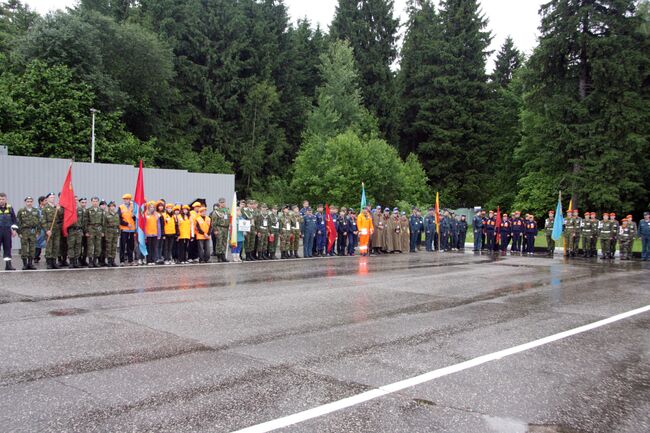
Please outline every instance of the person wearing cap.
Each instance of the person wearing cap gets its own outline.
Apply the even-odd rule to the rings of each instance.
[[[190,215],[190,205],[182,205],[180,213],[177,217],[178,230],[177,247],[177,264],[184,264],[188,263],[188,249],[191,237],[192,237],[192,219]]]
[[[307,258],[312,257],[313,251],[313,244],[315,237],[317,229],[317,225],[316,218],[312,211],[311,207],[308,206],[304,209],[305,213],[303,217],[302,216],[303,222],[302,226],[303,242],[303,257]]]
[[[16,270],[12,265],[12,238],[17,236],[18,224],[14,209],[7,201],[7,196],[4,192],[0,192],[0,245],[3,250],[3,257],[5,264],[5,270],[10,271]]]
[[[638,229],[638,235],[641,239],[642,243],[642,261],[650,261],[650,212],[646,211],[644,214],[644,218],[639,222]]]
[[[207,214],[207,207],[201,206],[198,211],[198,213],[195,218],[195,228],[196,240],[198,251],[198,259],[199,263],[207,263],[210,261],[211,227],[211,223],[210,218]]]
[[[333,223],[334,227],[334,231],[326,233],[328,239],[327,239],[326,243],[329,247],[329,240],[331,236],[334,239],[332,243],[332,248],[326,253],[330,256],[336,255],[337,247],[336,243],[338,239],[338,228],[339,220],[338,209],[335,205],[331,205],[329,209],[330,209],[330,217]]]
[[[101,254],[101,242],[105,235],[105,217],[104,212],[99,206],[99,197],[91,197],[91,207],[88,209],[84,209],[83,226],[83,233],[87,240],[87,247],[88,267],[94,268],[99,266],[99,258]],[[78,267],[79,263],[74,262],[72,267]],[[71,261],[73,256],[71,255]]]
[[[416,207],[413,207],[409,219],[410,240],[409,241],[409,252],[415,253],[418,246],[418,238],[421,237],[421,232],[423,224],[421,217],[418,215],[418,211]]]
[[[488,251],[492,252],[496,251],[496,245],[495,241],[496,235],[496,219],[494,215],[494,211],[490,210],[488,213],[488,217],[486,221],[485,228],[486,233],[487,249]]]
[[[383,249],[385,247],[383,243],[384,239],[385,218],[381,211],[381,207],[377,208],[375,214],[372,215],[372,225],[374,230],[371,236],[371,247],[372,249],[371,254],[381,254]],[[384,213],[390,210],[385,207]]]
[[[302,228],[304,223],[302,216],[300,215],[298,206],[294,205],[292,209],[292,231],[291,244],[292,258],[301,258],[298,254],[299,245],[303,230]]]
[[[440,221],[440,251],[447,251],[451,250],[450,241],[450,234],[451,228],[450,213],[445,210],[442,217]]]
[[[573,213],[573,217],[575,220],[575,233],[573,249],[574,255],[578,255],[579,251],[581,235],[582,227],[582,219],[579,215],[579,210],[574,208]]]
[[[425,251],[429,252],[433,252],[434,242],[434,233],[436,233],[436,225],[434,213],[435,209],[431,207],[427,209],[427,213],[423,220],[423,229],[425,236]]]
[[[481,250],[488,250],[487,241],[487,235],[488,217],[485,210],[481,210],[481,214],[480,215],[482,219],[483,225],[482,223],[481,246]]]
[[[287,259],[291,258],[290,250],[291,242],[291,232],[292,218],[289,211],[289,206],[285,205],[282,208],[282,212],[279,217],[280,233],[280,243],[281,259]]]
[[[349,221],[348,226],[348,239],[347,254],[350,256],[354,256],[357,243],[358,239],[358,234],[357,217],[356,213],[354,209],[350,209],[348,217]]]
[[[594,223],[591,219],[591,212],[585,212],[584,217],[580,221],[580,232],[582,248],[582,256],[586,258],[591,258],[591,242],[593,231],[598,227],[594,227]]]
[[[117,267],[115,260],[118,240],[120,236],[120,231],[119,227],[120,223],[120,219],[117,210],[116,202],[112,201],[108,205],[106,211],[104,211],[104,241],[105,247],[104,254],[108,262],[107,266],[112,267]]]
[[[615,256],[619,230],[620,226],[619,222],[616,218],[616,214],[612,212],[609,215],[609,219],[612,226],[612,235],[610,245],[610,254],[612,260]]]
[[[621,222],[619,229],[618,237],[620,241],[620,260],[631,260],[631,245],[634,235],[634,234],[630,227],[628,218],[623,218]]]
[[[337,234],[337,255],[342,256],[346,255],[347,247],[347,239],[349,230],[349,221],[345,211],[342,207],[338,215]]]
[[[327,234],[326,219],[324,213],[324,208],[323,204],[318,204],[316,213],[315,214],[317,222],[317,231],[315,241],[315,254],[317,257],[325,254],[325,250],[327,242]]]
[[[124,194],[122,197],[123,203],[118,208],[118,213],[120,224],[119,258],[122,265],[126,263],[129,265],[133,265],[134,256],[135,234],[135,226],[134,205],[132,202],[132,194]]]
[[[21,247],[20,252],[23,264],[23,270],[35,270],[33,263],[35,253],[36,235],[41,231],[40,214],[39,210],[33,207],[34,199],[28,195],[24,201],[24,207],[20,209],[16,215],[16,219],[18,228],[17,232],[21,241]]]
[[[524,230],[524,233],[526,237],[526,245],[527,249],[526,253],[531,256],[534,255],[535,242],[535,238],[538,232],[538,227],[533,214],[529,214],[526,223]]]
[[[35,254],[33,262],[34,264],[38,264],[40,261],[41,255],[44,250],[46,246],[46,236],[45,231],[41,225],[37,231],[35,247]],[[38,196],[38,205],[37,209],[39,213],[39,222],[42,217],[42,211],[47,202],[46,196]]]
[[[553,257],[555,249],[555,241],[552,236],[555,219],[555,213],[552,209],[548,213],[548,217],[545,219],[544,228],[547,245],[547,254],[549,257]]]
[[[450,219],[449,217],[450,227],[449,231],[450,233],[450,241],[449,250],[453,250],[457,249],[458,239],[458,220],[454,212],[450,210]]]
[[[511,227],[512,244],[511,247],[511,254],[520,254],[522,251],[522,238],[524,229],[525,221],[521,216],[520,211],[515,211],[510,219]]]
[[[230,225],[230,212],[226,205],[226,200],[222,196],[218,201],[214,210],[211,215],[212,227],[212,233],[213,253],[217,258],[217,262],[228,262],[226,255]]]
[[[512,224],[507,213],[502,213],[502,219],[500,227],[498,228],[499,234],[499,240],[500,238],[499,247],[503,256],[507,253],[507,249],[511,239],[512,231]]]
[[[158,240],[156,247],[156,253],[155,258],[156,264],[160,265],[164,264],[164,255],[163,253],[165,240],[164,229],[164,219],[165,209],[166,203],[164,199],[161,199],[156,202],[156,215],[158,215],[159,221],[159,228],[160,230]]]
[[[600,221],[598,230],[600,243],[601,245],[602,259],[610,259],[611,252],[611,244],[613,225],[609,218],[609,213],[603,213],[602,221]]]
[[[45,230],[46,238],[45,256],[47,269],[59,269],[56,259],[58,254],[63,220],[63,212],[60,207],[56,202],[56,197],[54,193],[48,193],[46,197],[47,202],[42,211],[42,215],[41,222],[43,230]]]
[[[177,219],[174,213],[174,204],[170,202],[171,203],[165,203],[165,209],[162,215],[163,236],[161,241],[163,244],[163,252],[164,264],[168,265],[172,265],[173,252],[178,234],[178,224]]]
[[[400,229],[400,250],[405,253],[410,250],[410,236],[411,238],[409,221],[405,211],[402,211],[400,215],[399,225]]]
[[[482,250],[483,230],[483,222],[482,211],[477,211],[473,219],[472,224],[473,229],[474,243],[473,252],[479,252]]]
[[[468,228],[468,223],[465,215],[462,214],[457,224],[458,236],[457,247],[456,245],[457,250],[462,251],[465,249],[465,245]]]
[[[638,236],[638,228],[637,224],[633,221],[633,216],[628,214],[626,218],[628,222],[628,226],[632,235],[630,242],[630,251],[633,251],[634,241]],[[630,253],[630,257],[631,259],[631,255]]]
[[[270,232],[270,214],[266,203],[260,203],[260,210],[255,217],[255,225],[257,228],[257,237],[255,255],[256,260],[268,260],[267,252],[268,248],[268,240]]]
[[[366,206],[357,218],[357,226],[359,233],[359,251],[361,256],[367,256],[369,253],[369,245],[370,239],[373,234],[374,230],[373,222],[373,218],[370,213],[370,207]]]
[[[572,211],[568,210],[567,212],[567,216],[564,221],[565,247],[565,257],[574,257],[576,252],[574,249],[575,245],[575,240],[577,236],[577,228],[578,222],[576,218],[574,218]]]
[[[277,205],[272,205],[271,210],[269,214],[269,220],[270,230],[267,250],[266,253],[270,260],[275,260],[278,258],[276,256],[277,246],[279,242],[280,232],[280,225],[279,220],[278,209]]]
[[[398,207],[394,207],[391,216],[386,220],[384,220],[385,232],[384,242],[384,246],[386,253],[392,254],[396,252],[401,252],[401,238],[400,233],[399,214]]]
[[[242,218],[250,222],[250,232],[243,234],[245,235],[244,248],[243,256],[245,261],[251,261],[255,260],[254,254],[255,252],[256,231],[255,228],[255,212],[253,208],[253,200],[247,200],[246,205],[242,210]]]
[[[144,216],[145,220],[145,228],[144,232],[147,251],[146,262],[147,265],[154,265],[156,261],[156,253],[158,240],[160,233],[160,220],[159,216],[156,212],[156,202],[150,201],[146,203]]]
[[[202,207],[202,203],[196,201],[191,204],[191,209],[189,212],[191,232],[191,236],[189,242],[187,246],[187,263],[193,263],[198,262],[199,258],[198,247],[196,240],[196,217],[199,213],[200,208]]]

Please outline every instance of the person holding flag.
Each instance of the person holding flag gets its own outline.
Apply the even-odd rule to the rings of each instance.
[[[136,239],[138,243],[140,256],[145,258],[148,256],[148,252],[146,244],[146,234],[145,236],[146,227],[145,208],[146,204],[144,192],[143,169],[142,161],[141,159],[136,184],[136,188],[134,202],[134,208]],[[139,259],[140,264],[144,264],[144,259]]]
[[[555,223],[555,213],[553,210],[549,210],[548,216],[545,220],[544,228],[547,245],[547,256],[553,257],[555,248],[555,239],[553,238],[553,234]],[[559,203],[560,208],[559,212],[561,212],[561,203]]]

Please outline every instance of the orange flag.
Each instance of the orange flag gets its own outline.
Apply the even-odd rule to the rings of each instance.
[[[64,213],[64,219],[62,228],[63,236],[68,237],[68,228],[77,222],[77,205],[72,184],[72,171],[71,173],[72,163],[71,163],[65,180],[60,195],[59,203]]]

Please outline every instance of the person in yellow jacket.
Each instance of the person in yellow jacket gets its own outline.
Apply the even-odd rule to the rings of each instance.
[[[359,235],[359,247],[360,255],[364,256],[368,256],[368,246],[370,239],[374,232],[374,228],[372,216],[370,214],[370,208],[366,206],[357,218],[357,227]]]
[[[177,218],[178,230],[177,251],[177,262],[183,264],[189,263],[187,253],[192,231],[191,225],[192,221],[190,217],[190,207],[187,205],[183,205],[180,209],[180,213]]]
[[[158,240],[160,236],[160,217],[156,210],[156,203],[152,201],[147,203],[145,214],[145,233],[147,250],[146,265],[154,265],[156,261],[156,253],[158,244]]]
[[[166,203],[165,207],[165,211],[162,215],[163,233],[163,246],[164,264],[168,265],[172,264],[172,254],[176,241],[178,230],[177,219],[174,214],[174,205],[171,203]]]
[[[210,250],[211,228],[211,220],[206,214],[207,209],[204,207],[200,207],[198,213],[195,218],[195,222],[194,226],[197,246],[199,263],[208,263],[210,260]]]
[[[198,247],[196,240],[196,218],[202,205],[199,201],[192,203],[191,208],[192,208],[189,214],[191,222],[191,235],[190,240],[187,251],[189,263],[197,262],[199,258]]]

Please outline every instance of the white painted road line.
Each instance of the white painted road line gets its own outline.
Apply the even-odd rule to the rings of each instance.
[[[643,307],[616,315],[605,319],[523,344],[482,356],[450,366],[431,371],[405,380],[382,386],[378,388],[300,412],[239,430],[233,433],[264,433],[272,431],[312,419],[371,400],[445,376],[455,373],[522,352],[563,339],[601,327],[624,319],[650,311],[650,304]]]

